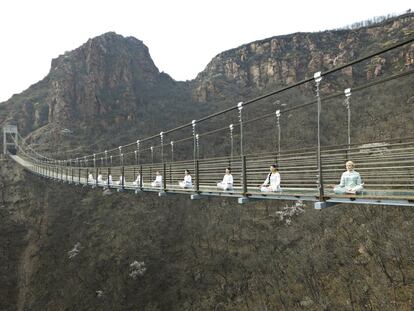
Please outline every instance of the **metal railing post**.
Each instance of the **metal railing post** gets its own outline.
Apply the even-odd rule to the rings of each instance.
[[[110,186],[110,181],[109,177],[111,174],[111,169],[109,166],[107,169],[107,186],[109,190]]]
[[[278,133],[278,157],[280,157],[280,152],[281,136],[280,121],[280,117],[281,115],[280,110],[276,110],[276,121]]]
[[[243,196],[247,196],[247,172],[246,161],[246,157],[244,154],[242,157],[242,188]]]
[[[233,124],[231,124],[229,125],[230,133],[230,141],[231,143],[230,148],[231,146],[230,155],[232,161],[234,153],[234,141],[233,132],[234,128]]]
[[[140,140],[137,140],[136,142],[137,146],[136,155],[137,153],[136,164],[137,165],[141,164],[140,163]]]
[[[200,149],[199,138],[199,134],[196,134],[196,143],[197,155],[197,159],[201,158],[200,157]]]
[[[160,132],[160,136],[161,148],[161,163],[165,162],[164,161],[164,133],[162,132]],[[164,174],[164,178],[165,180],[165,176]]]
[[[140,166],[140,177],[139,186],[141,191],[142,191],[143,185],[143,169],[141,164]]]
[[[323,176],[322,168],[321,149],[321,127],[320,123],[321,117],[321,108],[320,87],[320,83],[322,79],[321,72],[318,72],[314,74],[314,78],[316,86],[317,108],[317,157],[318,175],[318,179],[319,201],[323,201],[324,197]]]
[[[348,88],[344,90],[345,97],[345,101],[344,104],[347,109],[348,119],[347,117],[348,132],[347,130],[348,138],[348,149],[350,149],[351,141],[351,108],[350,104],[351,90],[352,89]]]
[[[121,178],[122,176],[121,185],[121,189],[124,190],[125,188],[125,176],[124,165],[122,165],[121,172]],[[123,163],[123,160],[122,161]]]
[[[150,180],[152,180],[152,172],[154,161],[154,150],[153,146],[150,147],[151,153],[151,160],[150,175]]]
[[[171,148],[171,162],[175,161],[174,160],[174,142],[172,141],[170,142]]]
[[[172,163],[170,163],[169,166],[169,173],[170,185],[172,185]]]
[[[166,179],[167,181],[166,174],[166,163],[163,163],[163,190],[166,191],[167,189]]]
[[[196,160],[195,170],[196,178],[196,189],[195,189],[198,194],[200,191],[200,182],[199,165],[199,160]]]
[[[197,149],[196,151],[196,120],[192,120],[192,126],[193,142],[193,156],[194,166],[194,170],[196,170],[196,164],[197,160],[196,153]]]
[[[239,115],[240,131],[240,155],[242,156],[244,155],[243,144],[243,121],[242,116],[243,102],[239,102],[237,106],[238,106]]]

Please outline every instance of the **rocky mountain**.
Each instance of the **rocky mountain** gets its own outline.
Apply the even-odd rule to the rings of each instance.
[[[194,96],[199,101],[205,101],[223,99],[228,93],[245,95],[290,84],[312,76],[316,71],[325,71],[341,65],[397,42],[414,33],[414,14],[406,14],[373,26],[350,30],[325,31],[317,33],[297,33],[290,35],[279,36],[257,41],[223,52],[216,56],[196,78]],[[397,66],[399,70],[414,66],[414,44],[400,51],[398,65],[393,57],[398,56],[391,53],[374,59],[361,70],[348,68],[343,73],[351,87],[354,82],[370,80],[383,74],[393,66]]]
[[[20,132],[25,135],[29,134],[32,141],[57,145],[66,139],[61,137],[62,131],[74,133],[74,142],[79,139],[94,139],[98,136],[113,135],[114,131],[121,133],[135,129],[135,135],[142,132],[153,134],[152,129],[171,124],[170,118],[163,118],[177,111],[184,110],[175,118],[174,123],[188,121],[185,117],[195,111],[189,111],[191,99],[190,88],[184,83],[174,81],[166,73],[160,73],[151,58],[147,47],[140,41],[131,37],[125,37],[111,32],[89,40],[83,45],[52,60],[50,72],[43,80],[35,84],[21,94],[14,95],[10,100],[1,104],[0,123],[17,123]]]
[[[91,39],[79,48],[61,55],[52,61],[50,72],[44,79],[0,105],[0,125],[8,122],[17,124],[21,133],[28,135],[28,140],[41,146],[47,151],[51,144],[62,149],[77,148],[89,153],[94,150],[80,147],[95,142],[103,147],[135,140],[175,126],[206,114],[311,76],[314,72],[327,70],[389,45],[414,34],[414,14],[406,14],[372,26],[349,30],[326,31],[317,33],[301,33],[274,37],[250,43],[217,55],[193,81],[177,82],[164,73],[160,73],[151,58],[147,47],[139,40],[110,33]],[[414,66],[414,44],[392,53],[377,57],[364,64],[344,70],[342,74],[325,81],[320,88],[326,94],[398,72]],[[299,104],[314,96],[312,84],[303,89],[284,94],[279,98],[288,105]],[[297,112],[298,122],[303,128],[315,127],[305,119],[309,112]],[[309,131],[309,137],[297,137],[289,148],[301,145],[303,141],[312,142],[313,131]],[[391,89],[390,97],[396,96],[395,105],[413,101],[407,93],[399,100],[400,94],[393,94]],[[378,124],[384,124],[375,118],[371,135],[379,131]],[[357,124],[371,122],[362,116]],[[335,122],[342,117],[338,114],[331,117]],[[375,102],[377,106],[385,101],[384,97]],[[287,133],[294,131],[287,124]],[[367,97],[357,102],[370,101]],[[330,137],[326,142],[335,143]],[[115,142],[113,133],[117,133]]]
[[[0,158],[0,311],[116,310],[129,311],[213,310],[217,311],[284,310],[294,311],[347,310],[411,310],[414,303],[414,236],[413,209],[403,207],[339,205],[320,212],[298,202],[255,202],[241,206],[229,198],[209,198],[192,202],[184,195],[158,197],[154,194],[113,193],[105,196],[99,190],[52,182],[27,173],[10,160]],[[218,54],[192,82],[177,82],[158,70],[151,59],[147,47],[139,40],[110,33],[91,39],[80,47],[53,60],[50,72],[44,79],[0,105],[0,124],[16,122],[21,133],[40,150],[46,151],[75,148],[77,154],[129,142],[198,117],[310,76],[316,71],[329,69],[398,41],[414,33],[413,15],[408,14],[371,26],[358,29],[295,34],[258,41]],[[355,141],[413,135],[414,126],[414,86],[412,75],[352,94],[353,122],[352,134]],[[322,95],[401,72],[414,66],[414,46],[410,45],[322,81]],[[315,143],[315,106],[310,108],[283,114],[281,124],[283,129],[282,148],[299,147]],[[323,102],[322,139],[324,144],[345,142],[343,98]],[[265,113],[274,113],[276,98],[287,108],[314,99],[313,84],[262,102],[258,109],[245,109],[247,118]],[[248,124],[245,129],[247,152],[271,148],[274,120]],[[202,156],[221,154],[228,147],[221,135],[202,139]],[[206,125],[201,130],[227,125],[237,119],[236,114]]]

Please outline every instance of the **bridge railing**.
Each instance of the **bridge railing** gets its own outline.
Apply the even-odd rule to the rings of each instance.
[[[161,188],[165,190],[177,190],[179,181],[183,180],[184,170],[189,169],[192,173],[194,184],[198,183],[203,188],[215,189],[217,183],[222,180],[226,168],[230,166],[234,180],[235,192],[242,193],[243,177],[244,172],[249,193],[254,193],[266,178],[270,164],[278,163],[282,181],[281,184],[283,189],[295,189],[299,191],[317,192],[317,176],[316,149],[307,148],[303,150],[286,151],[281,153],[255,154],[246,156],[245,170],[243,173],[243,164],[240,157],[233,158],[229,157],[209,158],[186,161],[107,167],[74,167],[54,165],[42,163],[33,164],[30,159],[26,157],[26,161],[31,164],[30,170],[47,177],[65,181],[91,185],[96,183],[97,174],[101,174],[103,180],[108,180],[108,174],[112,175],[113,182],[112,186],[122,186],[122,182],[117,184],[123,174],[125,181],[124,187],[130,188],[137,175],[141,174],[142,188],[151,188],[150,183],[155,180],[155,174],[158,170],[165,180]],[[347,148],[340,146],[333,146],[322,151],[322,168],[326,195],[334,196],[331,185],[338,184],[342,173],[345,169],[345,161],[352,160],[356,165],[355,169],[359,172],[365,185],[366,193],[381,193],[389,195],[412,195],[414,191],[414,138],[398,139],[398,141],[357,145]],[[88,178],[90,173],[94,178]]]
[[[278,153],[252,154],[245,156],[245,162],[239,157],[227,157],[207,158],[183,161],[144,164],[140,165],[80,167],[64,166],[50,163],[36,162],[23,152],[19,156],[24,166],[29,170],[42,176],[71,183],[94,186],[151,191],[182,192],[219,195],[224,194],[228,195],[247,196],[275,199],[290,196],[320,199],[317,184],[317,163],[316,148],[307,148],[286,151]],[[324,194],[324,199],[337,198],[346,198],[350,200],[363,199],[371,199],[373,203],[383,200],[406,200],[414,202],[414,138],[410,137],[387,142],[355,145],[347,147],[341,146],[331,146],[322,150],[322,163]],[[357,195],[338,195],[333,193],[333,185],[339,183],[341,175],[345,170],[345,163],[348,159],[356,163],[355,170],[359,172],[364,183],[364,193]],[[269,171],[269,166],[274,163],[278,163],[282,181],[281,184],[283,191],[278,193],[262,193],[258,186],[262,184],[266,178]],[[234,183],[234,189],[227,191],[217,189],[217,183],[222,180],[226,167],[231,167]],[[189,169],[192,174],[194,188],[186,189],[179,188],[178,183],[183,180],[185,169]],[[160,186],[154,187],[150,184],[155,178],[155,171],[160,172],[165,182]],[[133,182],[139,173],[142,181],[134,186]],[[112,176],[113,184],[108,184],[108,175]],[[97,183],[98,173],[102,178],[102,183]],[[124,176],[124,183],[120,182],[120,176]]]

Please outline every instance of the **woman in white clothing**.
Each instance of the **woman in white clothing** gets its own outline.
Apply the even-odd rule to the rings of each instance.
[[[163,179],[161,178],[163,178],[159,171],[156,171],[156,177],[155,182],[154,180],[151,184],[152,187],[161,187],[162,185]]]
[[[95,183],[95,181],[93,177],[92,173],[89,173],[88,178],[88,183]]]
[[[185,172],[184,180],[179,182],[179,186],[182,188],[191,188],[192,186],[192,178],[189,170],[186,169]]]
[[[229,190],[233,189],[233,178],[231,174],[231,170],[230,168],[226,168],[226,171],[222,181],[216,184],[219,189],[227,190]]]
[[[264,183],[260,186],[260,190],[263,192],[270,192],[281,191],[280,183],[281,181],[280,175],[278,171],[278,167],[275,163],[270,166],[270,172]]]
[[[98,184],[102,184],[103,182],[102,175],[100,171],[97,178],[97,180]]]
[[[107,180],[106,179],[106,184],[112,185],[113,183],[112,175],[110,173]]]
[[[140,174],[138,174],[135,180],[132,184],[135,186],[140,186]]]
[[[347,161],[346,164],[346,171],[342,174],[341,178],[340,183],[339,185],[334,186],[334,192],[337,194],[359,194],[364,190],[363,185],[360,174],[354,170],[355,165],[353,161]]]

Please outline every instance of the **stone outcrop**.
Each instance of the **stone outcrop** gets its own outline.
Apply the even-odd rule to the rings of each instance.
[[[90,40],[78,49],[63,55],[52,61],[50,76],[52,82],[47,101],[49,105],[48,121],[53,122],[72,123],[75,118],[80,118],[84,122],[89,122],[94,118],[104,119],[108,122],[121,122],[136,117],[136,102],[145,98],[146,93],[157,85],[160,74],[153,62],[145,45],[140,41],[131,37],[125,38],[114,33],[108,33]],[[119,118],[110,118],[114,110],[124,111],[123,116]]]
[[[393,20],[380,25],[352,30],[326,31],[318,33],[298,33],[291,35],[279,36],[250,43],[234,49],[221,53],[215,57],[197,77],[195,82],[194,97],[197,101],[205,102],[210,100],[223,98],[223,94],[227,95],[229,87],[233,93],[235,87],[238,92],[246,93],[271,87],[276,87],[290,84],[312,76],[315,72],[328,70],[346,63],[359,57],[403,39],[408,35],[414,33],[414,20],[413,15],[399,19]],[[383,58],[377,58],[367,65],[365,77],[368,80],[381,75],[385,67],[396,61],[391,53]],[[402,50],[398,56],[405,59],[405,67],[414,65],[412,46]],[[348,68],[343,71],[351,81],[356,78],[354,69]]]

